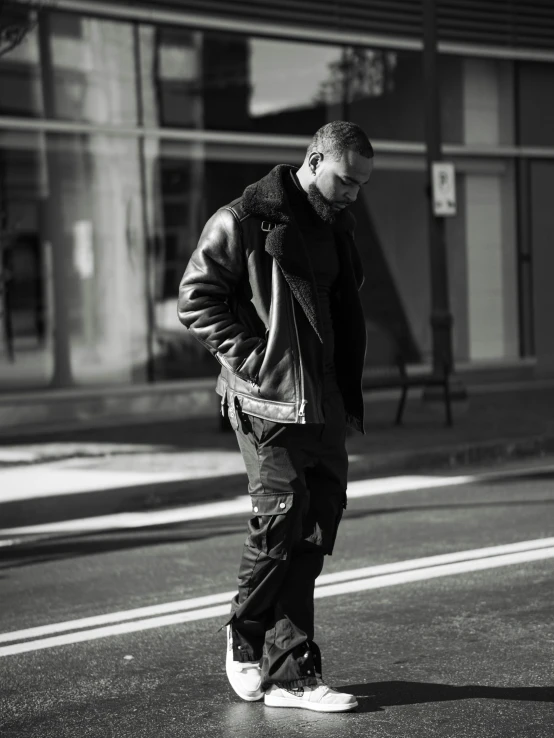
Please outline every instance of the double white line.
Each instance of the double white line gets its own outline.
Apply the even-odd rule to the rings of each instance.
[[[0,651],[1,657],[167,626],[186,622],[225,616],[229,614],[230,601],[235,592],[231,591],[217,594],[68,621],[0,634]],[[452,575],[540,560],[554,558],[554,537],[499,546],[477,549],[375,566],[324,575],[317,580],[315,595],[316,599]]]

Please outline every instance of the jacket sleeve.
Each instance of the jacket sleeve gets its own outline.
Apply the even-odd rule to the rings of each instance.
[[[249,332],[247,328],[239,322],[229,307],[229,299],[246,273],[246,259],[240,240],[239,226],[231,212],[226,210],[219,210],[206,224],[196,249],[191,256],[180,285],[178,303],[178,315],[180,320],[191,332],[215,357],[221,364],[243,379],[258,383],[258,374],[263,360],[266,344],[264,339]]]

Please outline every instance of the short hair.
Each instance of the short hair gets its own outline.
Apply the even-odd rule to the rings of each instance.
[[[314,135],[312,140],[307,149],[307,156],[314,152],[319,152],[330,155],[334,159],[339,160],[346,150],[352,150],[368,159],[373,158],[374,154],[373,148],[365,132],[357,125],[350,122],[337,120],[330,122],[319,129]]]

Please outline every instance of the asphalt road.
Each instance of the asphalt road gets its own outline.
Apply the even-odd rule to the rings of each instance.
[[[330,684],[358,696],[359,710],[350,714],[328,715],[241,702],[227,684],[224,667],[225,636],[220,627],[234,583],[244,532],[245,513],[197,519],[153,528],[70,537],[4,552],[0,567],[0,734],[2,738],[126,737],[141,738],[257,736],[372,736],[401,738],[550,738],[554,733],[554,539],[554,463],[554,458],[509,474],[409,491],[367,492],[359,485],[340,528],[335,554],[327,560],[316,603],[317,639],[323,651],[324,676]]]

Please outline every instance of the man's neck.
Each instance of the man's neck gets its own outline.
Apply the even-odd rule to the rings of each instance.
[[[307,197],[307,192],[303,189],[298,177],[298,172],[293,170],[291,170],[291,177],[293,182],[295,186],[298,190],[303,196]]]
[[[313,181],[313,176],[309,168],[307,160],[303,162],[302,166],[298,169],[296,173],[299,183],[303,190],[307,193],[310,185]]]

